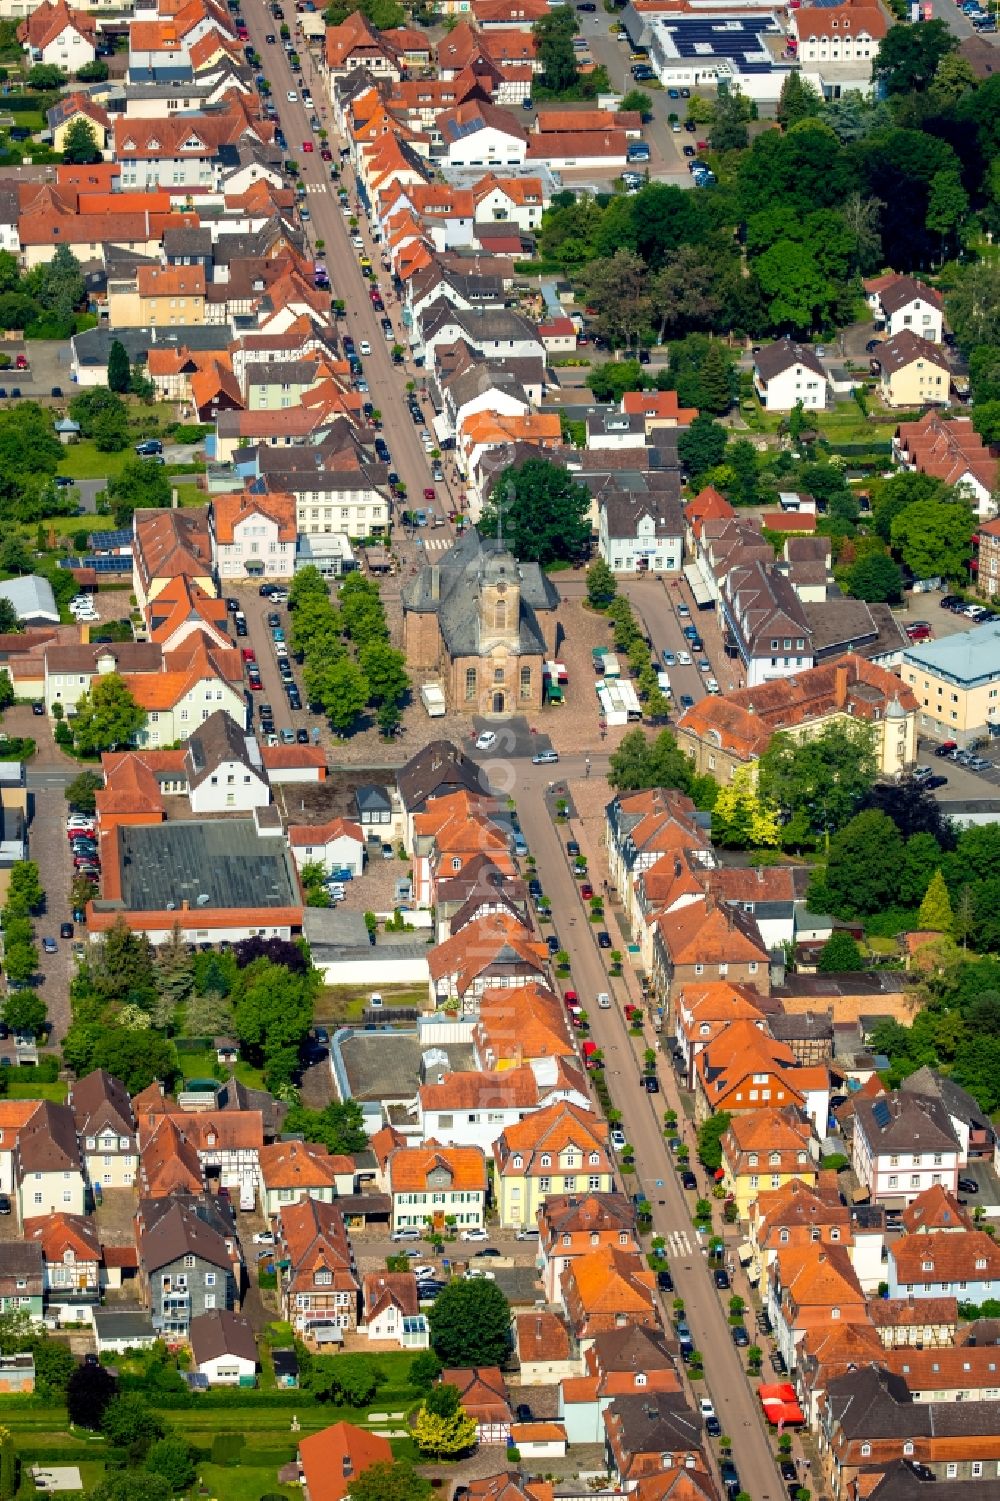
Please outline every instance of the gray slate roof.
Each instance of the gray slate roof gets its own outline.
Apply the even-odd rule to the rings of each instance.
[[[426,566],[403,587],[404,610],[436,614],[447,651],[454,657],[477,655],[480,649],[479,620],[479,596],[483,583],[498,576],[517,577],[520,588],[520,631],[519,650],[522,655],[541,655],[546,647],[536,614],[556,610],[559,602],[558,592],[536,562],[519,563],[497,538],[484,538],[472,527],[432,565]]]

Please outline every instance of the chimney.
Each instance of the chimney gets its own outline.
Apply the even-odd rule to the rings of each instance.
[[[849,684],[849,672],[846,666],[837,666],[835,670],[834,691],[834,703],[836,708],[844,708],[847,702],[847,696]]]
[[[352,1459],[349,1453],[345,1453],[342,1458],[342,1474],[345,1479],[353,1474],[353,1464]]]
[[[189,901],[190,900],[186,898],[182,898],[181,903],[181,911],[188,911],[190,907]]]

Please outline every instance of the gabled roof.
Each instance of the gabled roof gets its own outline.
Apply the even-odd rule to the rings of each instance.
[[[310,1142],[293,1140],[276,1142],[259,1149],[258,1160],[261,1177],[266,1188],[300,1190],[334,1188],[337,1176],[354,1172],[354,1163],[351,1157],[331,1154],[325,1147]]]
[[[429,967],[432,980],[454,976],[457,993],[462,996],[480,975],[490,969],[510,967],[518,971],[526,969],[543,978],[548,970],[548,949],[512,914],[496,912],[480,917],[432,950],[429,957]]]
[[[933,1231],[953,1233],[973,1228],[973,1221],[952,1193],[941,1184],[935,1184],[916,1196],[902,1212],[901,1220],[904,1231],[910,1235],[929,1233]]]
[[[517,1177],[537,1176],[540,1171],[555,1173],[559,1155],[570,1147],[576,1148],[588,1166],[591,1154],[598,1154],[599,1166],[590,1166],[590,1171],[610,1172],[607,1123],[570,1101],[560,1101],[546,1107],[505,1128],[494,1144],[494,1157],[498,1171]],[[540,1158],[544,1154],[552,1157],[552,1165],[542,1170]]]
[[[242,1359],[257,1365],[256,1339],[252,1325],[246,1315],[225,1309],[216,1309],[191,1318],[189,1338],[194,1363],[196,1367],[218,1358],[228,1356]]]
[[[993,1282],[1000,1279],[1000,1249],[989,1235],[982,1231],[973,1229],[960,1232],[940,1231],[902,1236],[889,1246],[889,1254],[895,1266],[897,1281],[904,1286],[928,1287],[934,1284],[962,1282]]]
[[[444,1175],[449,1191],[462,1191],[485,1194],[487,1186],[486,1160],[480,1147],[441,1146],[434,1142],[428,1142],[420,1147],[400,1147],[390,1154],[387,1165],[390,1190],[393,1194],[427,1192],[430,1176],[440,1171]]]
[[[68,1106],[43,1100],[39,1103],[29,1119],[19,1132],[17,1142],[17,1156],[21,1174],[36,1173],[80,1173],[82,1169],[75,1118],[72,1111]]]
[[[799,365],[816,375],[825,383],[826,373],[812,347],[794,341],[787,335],[772,344],[761,348],[754,356],[754,366],[761,379],[766,382]]]
[[[348,1496],[352,1477],[359,1475],[376,1463],[390,1463],[394,1457],[388,1439],[345,1422],[339,1422],[299,1440],[298,1450],[310,1501],[343,1501]]]
[[[904,329],[878,345],[872,356],[881,368],[883,375],[893,375],[919,360],[949,373],[948,357],[941,347],[917,335],[911,329]]]
[[[40,1243],[45,1262],[63,1264],[67,1250],[76,1261],[97,1262],[101,1261],[101,1243],[95,1222],[88,1216],[58,1212],[38,1218],[25,1218],[22,1229],[24,1241]]]
[[[103,1069],[97,1069],[70,1084],[69,1103],[74,1115],[78,1132],[84,1138],[98,1135],[108,1127],[121,1136],[133,1136],[135,1125],[130,1096],[123,1083]]]

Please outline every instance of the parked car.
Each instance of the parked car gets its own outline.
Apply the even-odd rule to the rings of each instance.
[[[481,1228],[473,1228],[461,1232],[460,1239],[467,1242],[481,1242],[489,1239],[487,1231]]]
[[[697,1180],[694,1172],[690,1169],[684,1169],[681,1173],[681,1181],[684,1189],[690,1191],[697,1191]]]
[[[728,1272],[723,1268],[717,1267],[713,1274],[713,1278],[716,1288],[720,1290],[729,1290],[731,1286],[731,1282]]]

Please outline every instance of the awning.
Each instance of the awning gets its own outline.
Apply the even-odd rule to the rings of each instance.
[[[753,1260],[754,1252],[754,1248],[750,1242],[744,1241],[738,1248],[737,1255],[741,1265],[746,1266]]]
[[[773,1425],[802,1424],[804,1420],[804,1415],[798,1403],[794,1387],[789,1383],[771,1385],[761,1384],[757,1389],[767,1421]]]
[[[436,436],[442,443],[452,436],[451,426],[446,413],[442,412],[435,415],[432,419],[431,425]]]
[[[703,578],[697,564],[692,563],[685,566],[683,571],[685,579],[690,589],[698,608],[707,607],[712,604],[712,595]]]

